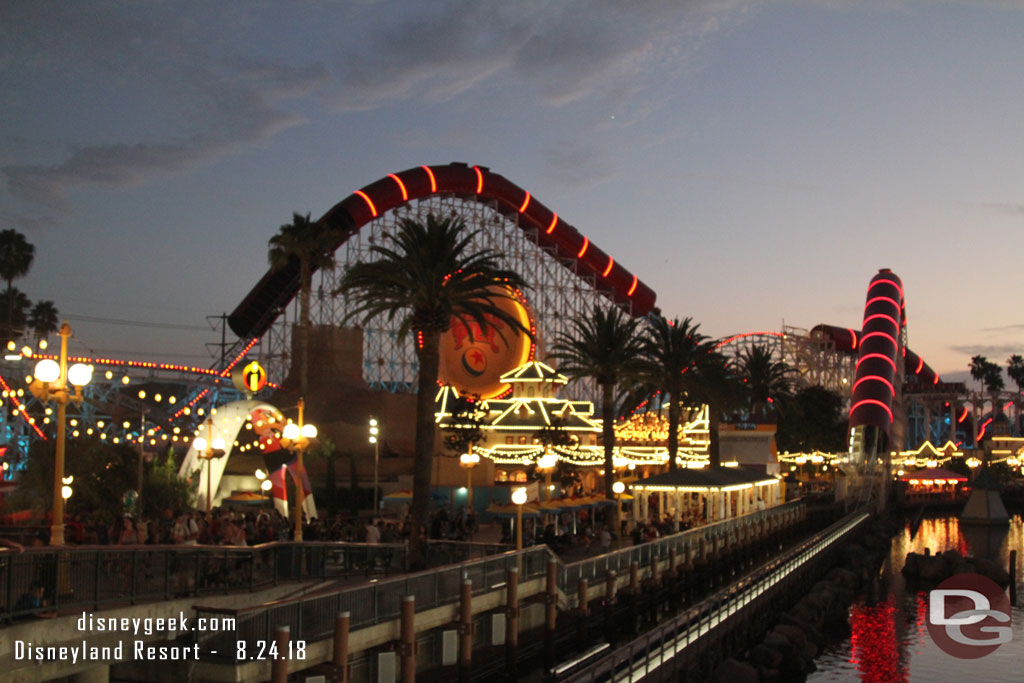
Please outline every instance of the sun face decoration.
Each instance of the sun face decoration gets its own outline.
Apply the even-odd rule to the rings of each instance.
[[[450,330],[442,336],[439,381],[455,387],[463,395],[479,395],[483,399],[493,398],[507,392],[510,386],[500,381],[502,375],[530,360],[532,345],[531,339],[526,335],[513,329],[506,323],[497,319],[489,319],[489,324],[482,327],[475,323],[452,318]],[[531,316],[522,297],[514,294],[514,298],[493,299],[497,306],[516,319],[527,329],[533,329]]]

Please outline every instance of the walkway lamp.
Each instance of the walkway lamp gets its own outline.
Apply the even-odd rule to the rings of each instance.
[[[222,437],[213,438],[212,434],[213,426],[212,414],[206,421],[207,431],[207,437],[196,437],[193,442],[193,446],[198,454],[198,458],[206,461],[207,465],[206,510],[207,515],[211,512],[212,502],[212,458],[221,457],[226,453],[225,441]]]
[[[64,545],[64,477],[66,438],[66,405],[70,400],[80,405],[83,399],[82,388],[90,382],[93,370],[92,366],[79,363],[67,366],[67,343],[72,331],[66,321],[60,328],[61,344],[59,362],[49,359],[39,360],[34,371],[34,380],[30,385],[30,390],[41,401],[55,400],[58,406],[53,498],[50,543],[53,547]],[[74,388],[73,394],[68,387],[69,382]]]
[[[380,431],[377,419],[372,417],[369,419],[369,443],[374,445],[374,468],[373,491],[373,514],[377,515],[379,510],[378,495],[379,450],[379,443]]]
[[[552,496],[552,485],[551,481],[552,473],[557,465],[558,459],[556,455],[551,451],[551,447],[547,446],[545,452],[537,461],[537,468],[545,474],[545,500],[550,500]]]
[[[516,527],[516,550],[521,550],[523,546],[522,543],[522,506],[526,503],[527,497],[527,493],[525,487],[521,487],[514,490],[511,495],[511,502],[517,506]]]
[[[304,400],[300,398],[298,404],[298,423],[290,422],[285,426],[280,441],[284,447],[295,451],[297,455],[296,499],[293,512],[293,521],[294,525],[293,540],[300,543],[303,539],[302,524],[302,505],[304,501],[304,486],[302,482],[303,466],[303,454],[317,436],[318,430],[314,425],[304,423]]]
[[[469,452],[460,455],[460,466],[466,469],[467,473],[467,513],[473,510],[473,494],[472,471],[474,467],[480,462],[480,456],[473,452],[472,445],[469,445]]]

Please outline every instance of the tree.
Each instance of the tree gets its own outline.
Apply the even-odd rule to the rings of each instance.
[[[34,246],[27,241],[24,235],[12,229],[0,231],[0,277],[7,282],[8,317],[8,336],[14,336],[14,329],[9,325],[14,318],[14,309],[15,303],[13,297],[16,291],[13,287],[13,281],[26,275],[30,270],[34,257]]]
[[[479,396],[472,396],[458,395],[449,399],[448,407],[450,416],[448,420],[449,425],[444,430],[443,444],[446,450],[454,457],[458,457],[464,453],[468,453],[470,449],[484,439],[484,434],[482,429],[487,413],[482,406]]]
[[[743,384],[751,413],[764,418],[767,414],[769,406],[780,400],[784,401],[792,395],[792,370],[785,362],[774,359],[771,350],[765,345],[753,345],[742,351],[739,357],[737,367],[739,377]]]
[[[294,263],[298,263],[300,278],[299,369],[301,395],[306,396],[308,389],[308,354],[310,322],[310,302],[313,272],[318,269],[333,269],[335,265],[334,251],[343,238],[341,231],[311,220],[309,212],[304,216],[294,212],[292,224],[281,225],[279,233],[268,240],[268,258],[272,270],[278,270]]]
[[[778,449],[794,452],[809,452],[815,450],[830,452],[839,452],[845,450],[847,433],[847,419],[844,413],[842,396],[826,388],[819,386],[810,386],[800,390],[782,406],[776,438]]]
[[[404,340],[415,333],[418,365],[413,491],[409,513],[415,528],[410,549],[410,563],[419,566],[425,556],[418,530],[425,530],[428,521],[431,477],[436,433],[434,405],[440,361],[440,336],[451,328],[453,320],[460,321],[468,330],[493,328],[496,321],[507,325],[514,334],[530,334],[515,317],[500,307],[500,301],[515,298],[510,288],[526,288],[526,283],[519,274],[500,265],[500,253],[493,249],[474,250],[472,245],[480,230],[468,230],[461,218],[438,218],[431,214],[422,222],[406,218],[400,220],[398,230],[385,236],[384,244],[371,246],[371,252],[377,260],[356,263],[349,268],[335,294],[351,295],[355,303],[349,317],[368,321],[378,316],[401,320],[397,334]]]
[[[1007,360],[1007,374],[1015,383],[1019,394],[1024,391],[1024,357],[1014,353]]]
[[[43,339],[57,332],[59,328],[59,315],[57,309],[52,301],[37,301],[28,314],[28,326],[33,332],[37,339]]]
[[[6,314],[0,322],[8,339],[12,339],[21,335],[25,328],[28,318],[31,302],[23,292],[16,288],[7,288],[0,296],[6,300],[8,304]]]
[[[983,385],[987,370],[986,369],[990,363],[985,356],[980,355],[976,355],[971,358],[969,365],[970,373],[973,378]]]
[[[643,357],[641,398],[647,398],[658,392],[669,399],[668,436],[669,471],[677,468],[678,436],[683,402],[691,400],[691,396],[700,394],[699,386],[707,370],[707,363],[721,364],[724,360],[716,353],[714,343],[706,336],[699,332],[699,324],[693,324],[691,318],[668,320],[660,316],[652,316],[643,345]]]
[[[591,312],[572,319],[569,331],[559,334],[549,356],[558,362],[558,369],[574,380],[593,377],[601,391],[602,438],[604,450],[605,497],[615,500],[613,451],[615,443],[614,426],[616,415],[616,392],[620,385],[631,385],[639,379],[643,370],[642,355],[644,347],[640,329],[640,321],[616,307],[605,309],[595,303]]]

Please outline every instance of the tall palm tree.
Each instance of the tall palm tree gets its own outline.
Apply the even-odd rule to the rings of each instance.
[[[969,365],[970,373],[973,378],[983,385],[987,370],[986,369],[990,362],[989,362],[985,356],[977,355],[971,358]]]
[[[770,349],[765,345],[753,345],[742,351],[738,359],[737,372],[744,387],[752,414],[763,417],[768,414],[768,406],[780,400],[784,400],[792,395],[792,369],[784,362],[775,359]]]
[[[8,334],[14,336],[15,329],[10,326],[15,317],[14,307],[15,303],[14,297],[16,291],[13,287],[13,281],[27,274],[31,267],[34,257],[34,246],[28,242],[24,235],[12,229],[0,230],[0,277],[7,282],[8,321],[9,325]]]
[[[309,219],[311,214],[301,215],[294,212],[292,224],[281,225],[279,233],[268,240],[268,259],[272,269],[277,270],[297,261],[300,274],[300,322],[299,326],[300,388],[301,395],[305,396],[308,391],[308,353],[310,322],[310,302],[313,272],[318,269],[333,269],[336,263],[334,253],[343,236],[339,230]]]
[[[640,378],[643,368],[642,360],[643,346],[639,319],[633,318],[617,307],[605,309],[595,303],[591,312],[572,319],[569,331],[559,334],[554,343],[550,357],[558,362],[558,369],[573,379],[594,378],[601,392],[602,437],[604,448],[605,496],[613,500],[614,469],[613,452],[615,443],[614,426],[616,415],[616,392],[622,384],[631,385]]]
[[[35,303],[28,315],[28,325],[35,335],[37,339],[43,339],[52,334],[56,333],[59,328],[59,317],[58,310],[55,306],[53,301],[43,300]]]
[[[462,218],[438,218],[431,214],[424,223],[406,218],[399,221],[399,230],[386,234],[384,244],[370,247],[376,260],[356,263],[349,268],[335,293],[352,296],[356,302],[348,317],[367,321],[379,316],[400,320],[398,335],[404,339],[415,333],[418,363],[416,431],[412,499],[409,513],[415,526],[410,551],[411,563],[417,565],[424,559],[418,531],[425,528],[428,521],[431,477],[436,432],[434,405],[440,361],[441,335],[450,329],[453,319],[461,321],[468,330],[491,328],[489,321],[497,320],[509,326],[514,334],[530,334],[515,317],[501,307],[501,300],[513,298],[510,288],[525,288],[526,284],[519,274],[500,265],[500,253],[493,249],[474,250],[472,245],[480,230],[468,230]]]
[[[4,291],[0,296],[8,302],[6,315],[0,314],[3,330],[10,339],[17,337],[24,331],[31,303],[27,296],[15,286]]]
[[[678,434],[683,402],[701,393],[699,385],[706,374],[706,364],[711,363],[721,364],[723,360],[717,355],[713,342],[705,335],[699,332],[699,324],[693,324],[691,318],[668,320],[660,316],[651,316],[644,344],[643,384],[641,391],[646,397],[658,392],[669,399],[669,430],[668,437],[669,471],[677,468]]]
[[[1024,357],[1017,354],[1012,354],[1007,360],[1007,375],[1013,380],[1017,387],[1017,391],[1014,396],[1015,419],[1019,424],[1020,418],[1021,397],[1024,390]]]

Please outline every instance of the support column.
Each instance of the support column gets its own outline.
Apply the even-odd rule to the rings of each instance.
[[[549,669],[554,666],[555,652],[554,654],[557,613],[557,599],[558,595],[557,582],[557,560],[549,559],[547,566],[545,600],[545,627],[544,636],[545,658],[545,666]]]
[[[407,595],[402,597],[400,617],[400,649],[401,653],[400,662],[401,667],[400,676],[401,683],[414,683],[416,676],[415,633],[415,595]]]
[[[588,579],[580,579],[578,585],[578,593],[577,597],[578,605],[577,615],[578,619],[577,626],[578,637],[582,644],[587,639],[587,620],[589,616],[589,604],[588,600],[589,584]]]
[[[506,625],[505,640],[506,664],[509,673],[514,679],[516,675],[516,657],[518,644],[519,608],[518,592],[519,574],[518,568],[514,567],[508,571],[506,582]]]
[[[461,584],[459,631],[459,658],[458,667],[460,683],[471,683],[471,667],[473,640],[472,605],[472,581],[466,578]]]
[[[333,651],[333,655],[332,659],[333,663],[340,670],[340,683],[350,683],[348,662],[349,644],[350,611],[339,612],[335,619]]]
[[[288,658],[279,655],[288,652],[288,645],[290,638],[290,627],[286,625],[276,626],[275,635],[275,643],[279,657],[272,660],[271,677],[271,683],[287,683],[288,671]]]

